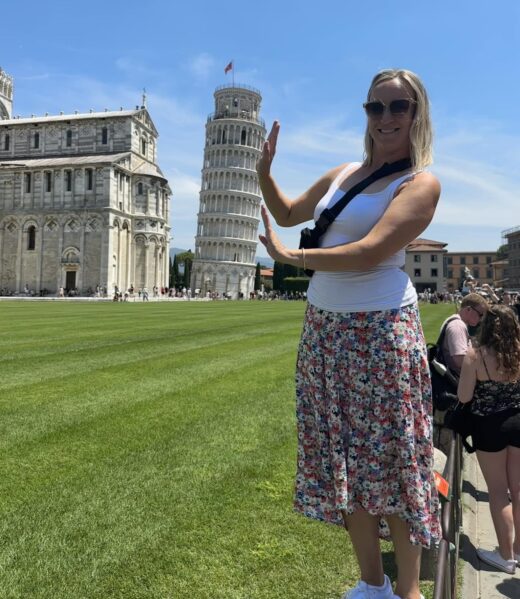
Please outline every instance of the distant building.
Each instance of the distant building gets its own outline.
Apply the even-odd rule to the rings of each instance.
[[[507,243],[507,264],[504,270],[504,282],[503,287],[509,289],[520,290],[520,226],[516,226],[516,227],[508,229],[502,232],[502,236],[506,245]]]
[[[272,289],[273,283],[273,276],[274,272],[273,268],[264,268],[260,270],[261,282],[266,288]]]
[[[24,118],[12,117],[13,79],[0,69],[0,292],[19,293],[26,289],[38,293],[44,290],[53,294],[62,287],[65,291],[94,292],[98,286],[111,293],[116,286],[122,291],[130,288],[168,286],[169,208],[170,187],[157,163],[156,144],[158,133],[143,102],[133,110],[125,110]]]
[[[261,197],[256,170],[256,163],[261,154],[265,137],[264,121],[260,117],[261,93],[257,90],[243,85],[223,85],[214,92],[215,112],[208,117],[206,127],[206,136],[194,260],[191,277],[191,288],[199,290],[204,295],[210,291],[236,298],[241,297],[248,298],[254,287],[256,264],[257,231],[259,226]]]
[[[446,254],[446,243],[422,238],[418,238],[407,245],[405,253],[405,270],[412,282],[418,292],[426,290],[442,292],[446,291],[446,285],[444,269],[444,257]]]
[[[486,283],[494,286],[496,281],[495,277],[496,273],[500,272],[499,266],[496,262],[496,252],[490,251],[482,251],[480,252],[447,252],[445,257],[447,286],[449,291],[460,290],[466,277],[466,268],[478,284]]]

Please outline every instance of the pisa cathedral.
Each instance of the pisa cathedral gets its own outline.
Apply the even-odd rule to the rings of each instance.
[[[169,270],[169,201],[171,190],[157,163],[156,145],[158,134],[146,107],[146,99],[133,110],[124,110],[23,118],[13,118],[13,79],[0,69],[0,293],[22,293],[26,288],[37,294],[44,291],[54,294],[61,288],[81,294],[92,293],[99,287],[110,293],[115,289],[167,287]]]
[[[261,154],[266,132],[264,122],[260,117],[261,96],[259,91],[248,86],[232,84],[218,87],[214,93],[215,111],[207,117],[203,168],[194,261],[192,270],[191,287],[204,295],[212,291],[233,298],[247,297],[254,290],[255,262],[261,198],[256,169],[256,163]]]

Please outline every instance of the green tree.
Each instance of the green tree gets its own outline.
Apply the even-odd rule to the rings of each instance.
[[[180,284],[180,279],[181,281],[179,270],[179,266],[178,259],[177,255],[175,255],[173,261],[173,268],[172,266],[173,274],[173,278],[172,276],[173,282],[173,287]]]
[[[273,267],[273,290],[279,291],[283,290],[283,283],[284,273],[283,269],[284,265],[276,261],[275,260]]]
[[[288,264],[283,264],[283,279],[287,278],[296,277],[298,276],[298,271],[299,271],[298,267]]]
[[[507,259],[508,255],[508,244],[502,244],[497,250],[496,255],[496,259],[499,260],[503,260]]]
[[[283,282],[285,291],[291,292],[306,292],[308,288],[311,279],[305,276],[303,277],[286,277]]]
[[[176,257],[178,264],[178,266],[183,265],[183,271],[182,284],[187,288],[191,287],[190,286],[191,269],[194,258],[194,254],[189,249],[188,251],[177,254]],[[179,275],[178,283],[181,284],[181,279]]]
[[[259,262],[258,262],[256,266],[255,279],[254,286],[254,290],[257,291],[261,289],[261,266]]]
[[[190,288],[191,268],[192,262],[190,261],[185,261],[184,264],[184,274],[183,283],[186,288]]]
[[[169,288],[171,288],[175,287],[174,263],[174,261],[170,256],[169,261],[169,283],[168,281]]]
[[[193,262],[194,256],[193,251],[192,253],[189,249],[188,251],[182,252],[176,255],[179,264],[184,264],[188,261],[189,262]]]

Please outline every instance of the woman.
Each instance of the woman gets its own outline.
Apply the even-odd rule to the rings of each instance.
[[[261,209],[266,232],[260,239],[274,260],[315,270],[308,289],[308,305],[298,356],[296,380],[299,449],[294,509],[312,518],[345,525],[349,532],[361,572],[361,582],[343,596],[349,599],[369,597],[376,599],[420,599],[419,578],[421,547],[429,547],[440,538],[437,497],[432,478],[433,461],[430,382],[424,339],[418,315],[416,291],[403,269],[405,246],[423,232],[431,220],[441,191],[437,178],[423,170],[431,161],[432,135],[428,99],[423,84],[415,74],[405,70],[383,70],[373,78],[364,107],[367,115],[364,162],[346,163],[332,169],[292,202],[281,192],[270,173],[280,126],[276,121],[265,144],[257,169],[265,203],[279,225],[288,227],[318,218],[325,207],[333,205],[348,189],[384,165],[410,156],[412,168],[374,182],[351,201],[320,239],[320,248],[304,250],[288,249],[276,238],[266,208]],[[387,523],[393,540],[398,570],[395,594],[383,569],[378,537],[388,537]]]
[[[492,551],[478,548],[477,553],[483,561],[509,574],[514,574],[516,565],[520,558],[520,325],[515,312],[507,306],[493,304],[483,318],[479,335],[479,347],[468,352],[463,362],[458,391],[459,400],[463,403],[473,400],[471,408],[474,421],[473,443],[477,450],[477,457],[488,488],[490,510],[498,541],[498,550]]]

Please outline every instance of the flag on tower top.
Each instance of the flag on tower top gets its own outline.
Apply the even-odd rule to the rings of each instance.
[[[226,75],[227,73],[227,72],[233,69],[233,61],[230,61],[224,70]]]

